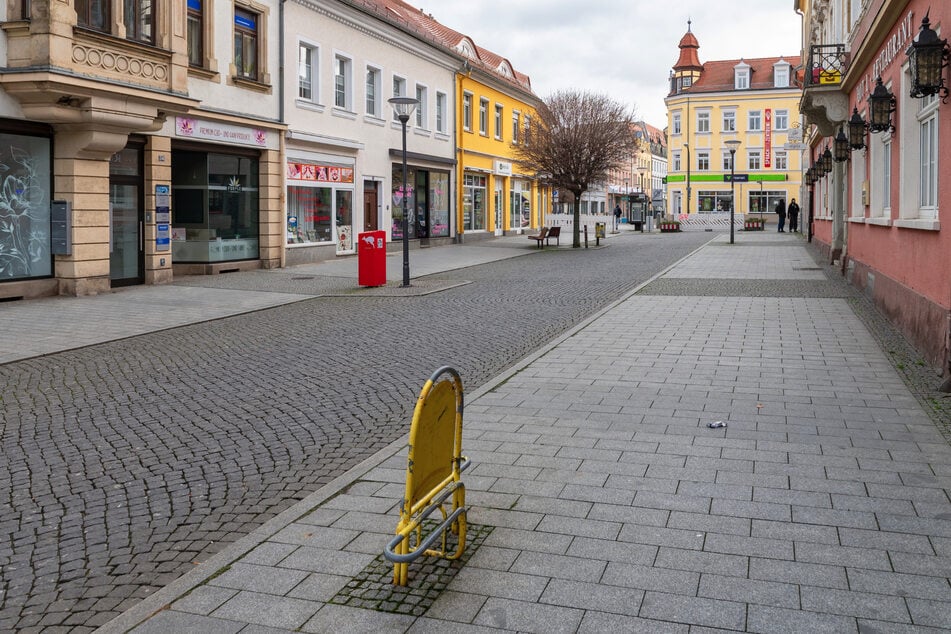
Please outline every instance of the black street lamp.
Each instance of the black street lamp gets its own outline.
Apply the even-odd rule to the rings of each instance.
[[[868,127],[866,123],[854,106],[853,113],[848,121],[848,138],[851,149],[860,150],[866,147],[865,137]]]
[[[736,204],[735,203],[735,186],[734,182],[735,170],[735,154],[737,147],[742,143],[738,140],[734,139],[725,141],[725,144],[729,146],[729,149],[731,158],[730,163],[731,175],[730,179],[731,183],[730,227],[730,244],[734,244],[734,212]]]
[[[868,98],[869,106],[869,129],[872,133],[887,131],[893,132],[896,129],[890,120],[890,114],[896,110],[896,99],[892,93],[883,85],[882,78],[879,76],[876,81],[876,85],[872,93]]]
[[[943,102],[947,100],[950,91],[945,85],[943,75],[943,68],[948,65],[948,60],[951,55],[948,45],[947,40],[939,38],[936,32],[930,28],[929,9],[922,20],[919,32],[913,40],[906,52],[909,59],[909,67],[911,75],[911,87],[910,96],[916,99],[941,93]]]
[[[407,173],[407,122],[419,103],[415,98],[397,96],[388,100],[402,125],[402,227],[403,253],[403,278],[402,287],[410,287],[410,280],[408,230],[408,206]]]

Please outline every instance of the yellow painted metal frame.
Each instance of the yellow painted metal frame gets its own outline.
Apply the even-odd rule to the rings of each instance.
[[[384,550],[385,557],[394,563],[394,584],[406,585],[408,578],[408,563],[423,555],[435,556],[449,559],[458,559],[464,552],[466,541],[465,487],[461,480],[461,473],[470,463],[461,453],[464,402],[462,383],[458,372],[449,366],[443,366],[436,370],[422,389],[415,408],[409,436],[406,486],[395,537]],[[437,509],[442,513],[443,522],[424,539],[422,535],[422,521]],[[447,553],[448,534],[450,530],[458,536],[457,547],[453,553]],[[451,511],[447,512],[446,507],[451,496]],[[431,548],[439,540],[441,547]]]

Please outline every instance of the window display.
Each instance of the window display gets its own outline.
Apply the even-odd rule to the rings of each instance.
[[[337,253],[353,252],[353,167],[292,161],[287,163],[287,218],[286,239],[287,245],[335,243]]]
[[[50,276],[52,272],[50,221],[51,151],[49,138],[32,137],[10,134],[0,134],[0,280],[8,280]]]

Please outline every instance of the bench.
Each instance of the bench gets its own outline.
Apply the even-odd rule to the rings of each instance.
[[[549,235],[550,230],[546,227],[541,227],[540,232],[536,235],[528,235],[527,238],[529,239],[536,240],[538,248],[543,248],[543,243]]]
[[[545,241],[546,245],[550,245],[550,239],[556,239],[556,246],[560,246],[560,234],[561,226],[554,226],[549,229]]]

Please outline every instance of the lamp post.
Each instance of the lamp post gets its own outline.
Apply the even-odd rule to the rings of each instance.
[[[731,197],[730,220],[730,244],[734,244],[734,221],[735,199],[735,186],[734,182],[735,168],[735,154],[737,147],[742,143],[738,140],[734,139],[725,141],[729,148],[731,159],[730,163],[731,175],[730,179],[731,185]]]
[[[402,129],[402,228],[403,254],[403,278],[402,287],[410,287],[410,282],[408,230],[408,205],[407,176],[407,122],[419,103],[415,98],[397,96],[388,100],[401,123]]]
[[[650,198],[646,191],[646,187],[645,187],[647,167],[642,165],[637,167],[639,182],[639,187],[643,196],[646,198],[645,206],[643,212],[641,229],[642,233],[646,224],[647,230],[649,233],[651,230],[648,213],[650,205]]]

